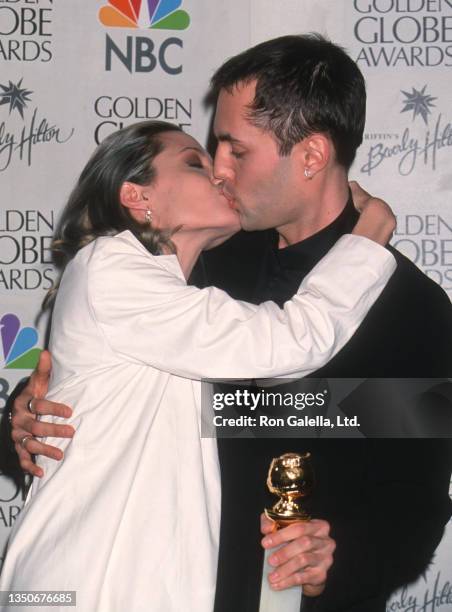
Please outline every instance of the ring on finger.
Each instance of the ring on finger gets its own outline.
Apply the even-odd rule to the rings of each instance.
[[[24,450],[28,450],[26,448],[26,444],[27,440],[32,438],[34,437],[30,434],[25,434],[27,435],[23,436],[19,442],[19,444]]]
[[[34,412],[32,403],[34,398],[33,396],[27,403],[27,408],[30,413],[35,414],[35,410]]]

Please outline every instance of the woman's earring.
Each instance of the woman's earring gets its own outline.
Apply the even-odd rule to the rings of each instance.
[[[152,211],[148,208],[147,207],[145,214],[145,220],[150,226],[152,223]]]
[[[310,169],[306,167],[304,169],[304,176],[308,179],[312,179],[312,174]]]

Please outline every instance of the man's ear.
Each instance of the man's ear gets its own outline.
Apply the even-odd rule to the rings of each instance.
[[[333,145],[328,137],[321,133],[316,133],[309,136],[304,139],[294,147],[294,152],[298,157],[298,162],[302,172],[307,180],[311,180],[315,175],[326,167],[333,154]]]

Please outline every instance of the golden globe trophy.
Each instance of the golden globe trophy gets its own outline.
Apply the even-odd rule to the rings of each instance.
[[[300,500],[310,494],[314,485],[314,476],[309,453],[302,454],[288,453],[272,460],[267,477],[267,485],[271,493],[279,497],[278,502],[270,509],[265,509],[265,513],[275,524],[275,530],[284,527],[296,521],[307,521],[311,518],[300,505]],[[300,612],[302,588],[297,586],[280,591],[273,591],[269,585],[268,576],[274,569],[268,562],[268,558],[278,549],[265,549],[259,612]]]

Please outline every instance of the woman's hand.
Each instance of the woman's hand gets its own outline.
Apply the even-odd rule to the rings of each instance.
[[[11,434],[22,469],[33,476],[43,477],[43,470],[33,462],[32,455],[40,454],[60,461],[63,457],[62,450],[41,442],[35,437],[43,437],[48,436],[69,438],[74,436],[74,430],[71,426],[40,422],[36,417],[40,415],[52,415],[67,418],[71,416],[72,412],[70,408],[64,405],[48,401],[43,399],[47,393],[51,368],[51,357],[49,351],[42,351],[40,357],[38,365],[32,374],[27,385],[15,400],[12,409]]]
[[[349,183],[355,208],[360,212],[360,217],[352,233],[366,237],[384,246],[389,242],[396,227],[396,219],[390,207],[383,200],[373,197],[367,192],[363,190],[357,182],[353,181]]]
[[[261,514],[261,531],[265,536],[262,541],[263,548],[272,548],[282,546],[269,557],[269,563],[274,567],[274,571],[268,575],[272,588],[279,590],[299,585],[303,585],[303,594],[307,596],[317,596],[324,590],[328,571],[333,562],[333,555],[336,545],[333,539],[329,535],[330,526],[328,522],[318,519],[305,522],[298,522],[274,532],[274,523],[264,514]]]

